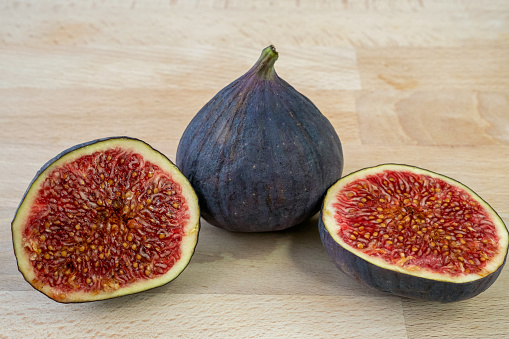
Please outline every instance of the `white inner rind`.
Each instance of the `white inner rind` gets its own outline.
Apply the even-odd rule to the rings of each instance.
[[[74,302],[100,300],[135,293],[166,284],[177,276],[185,269],[193,254],[197,241],[199,229],[199,214],[198,201],[193,189],[185,176],[163,155],[153,149],[147,144],[139,140],[126,138],[112,138],[85,146],[66,154],[57,160],[44,170],[32,184],[17,212],[12,224],[14,250],[18,261],[18,268],[28,282],[34,281],[36,274],[28,256],[24,252],[22,235],[30,214],[30,209],[38,194],[41,185],[52,171],[66,163],[72,162],[82,157],[96,152],[118,147],[131,152],[141,154],[145,160],[152,163],[171,175],[172,179],[180,185],[189,211],[189,218],[185,226],[181,244],[181,257],[167,273],[157,277],[140,281],[113,291],[99,291],[94,294],[87,292],[64,292],[46,285],[34,287],[52,298],[62,302]],[[65,297],[61,297],[63,292]]]
[[[405,165],[388,164],[378,166],[361,170],[344,177],[331,187],[328,191],[325,198],[322,211],[322,219],[325,227],[335,242],[347,250],[367,261],[377,266],[415,276],[456,283],[463,283],[479,279],[497,270],[504,262],[508,247],[509,237],[507,229],[502,220],[492,208],[474,192],[470,189],[462,184],[452,179],[439,174],[418,168]],[[391,171],[408,172],[430,176],[444,181],[453,186],[461,188],[465,191],[476,201],[482,206],[493,223],[497,230],[497,234],[500,238],[498,244],[498,252],[486,265],[481,273],[477,274],[451,275],[444,273],[438,273],[426,268],[417,268],[414,266],[410,269],[395,264],[378,257],[371,256],[353,247],[345,242],[339,235],[339,231],[342,227],[335,218],[335,209],[333,205],[339,192],[347,185],[358,180],[363,179],[367,176],[381,173],[386,170]]]

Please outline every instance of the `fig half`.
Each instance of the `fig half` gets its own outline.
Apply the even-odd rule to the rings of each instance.
[[[140,140],[126,137],[116,137],[96,140],[75,146],[61,153],[41,168],[27,190],[12,222],[13,245],[19,268],[25,279],[36,289],[58,302],[80,302],[105,299],[138,292],[163,285],[177,277],[189,263],[197,243],[199,227],[199,212],[197,198],[190,184],[173,163],[162,154]]]
[[[471,298],[486,290],[498,277],[504,265],[508,250],[508,232],[502,220],[489,205],[468,187],[448,177],[423,169],[407,165],[385,164],[355,172],[341,179],[329,189],[325,198],[319,220],[319,226],[322,242],[337,267],[347,275],[368,286],[398,295],[412,298],[445,302],[451,302]]]

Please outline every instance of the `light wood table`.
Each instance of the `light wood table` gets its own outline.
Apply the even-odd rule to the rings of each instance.
[[[454,177],[479,193],[509,223],[509,1],[304,1],[213,1],[123,1],[5,0],[0,6],[0,337],[219,337],[273,337],[414,338],[437,337],[509,338],[509,268],[504,270],[492,288],[471,300],[450,304],[415,301],[367,290],[337,270],[320,243],[316,217],[292,229],[271,234],[240,234],[223,231],[203,222],[196,253],[187,269],[172,283],[143,293],[101,302],[67,305],[56,303],[28,286],[17,269],[11,243],[10,223],[27,185],[44,162],[74,144],[102,137],[124,135],[141,138],[174,160],[180,136],[195,113],[219,90],[244,73],[255,61],[263,48],[272,43],[281,53],[275,67],[279,75],[311,99],[331,121],[343,142],[346,174],[364,167],[389,162],[414,164]]]

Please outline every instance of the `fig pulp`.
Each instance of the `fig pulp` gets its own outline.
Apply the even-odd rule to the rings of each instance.
[[[199,210],[196,196],[188,181],[169,159],[140,140],[124,137],[116,137],[93,141],[70,148],[48,162],[37,174],[25,194],[12,223],[13,242],[19,270],[33,287],[59,302],[78,302],[104,299],[138,292],[164,284],[176,278],[185,268],[190,260],[197,242],[199,227]]]
[[[508,249],[508,232],[502,220],[490,206],[469,188],[452,179],[430,171],[406,165],[387,164],[358,171],[342,178],[328,190],[319,219],[320,232],[324,246],[335,263],[343,272],[366,285],[402,296],[445,302],[456,301],[471,298],[487,289],[497,278],[504,264]]]
[[[203,218],[211,224],[226,230],[248,232],[275,231],[294,226],[317,213],[327,189],[342,176],[343,156],[340,140],[333,127],[312,102],[279,77],[273,67],[279,55],[272,45],[263,50],[259,59],[249,71],[216,94],[194,117],[181,137],[177,152],[177,165],[195,188],[198,197]]]

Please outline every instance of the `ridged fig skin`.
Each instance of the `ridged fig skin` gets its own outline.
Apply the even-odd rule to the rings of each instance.
[[[202,217],[212,225],[231,231],[251,232],[276,231],[292,227],[317,213],[327,189],[341,177],[343,166],[343,154],[340,140],[332,125],[311,101],[278,76],[272,68],[278,53],[270,46],[271,50],[265,49],[257,63],[244,75],[227,86],[214,96],[194,117],[183,134],[177,150],[176,164],[193,186],[199,199]]]
[[[374,265],[350,252],[337,243],[328,232],[320,215],[319,222],[319,231],[322,242],[327,252],[332,259],[334,263],[344,274],[366,286],[385,292],[404,297],[429,301],[436,301],[444,303],[455,302],[472,298],[483,292],[493,284],[501,272],[505,262],[494,272],[480,279],[465,283],[454,283],[422,278],[394,271]]]

